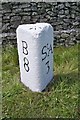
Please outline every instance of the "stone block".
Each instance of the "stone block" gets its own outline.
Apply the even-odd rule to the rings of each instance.
[[[47,23],[35,23],[37,24],[32,24],[20,25],[17,29],[17,40],[18,48],[19,60],[20,66],[21,80],[24,85],[28,87],[33,91],[40,92],[45,89],[45,88],[53,78],[53,29],[51,25]]]

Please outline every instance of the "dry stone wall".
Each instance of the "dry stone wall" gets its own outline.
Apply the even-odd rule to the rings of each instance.
[[[42,2],[26,2],[28,3],[22,2],[24,3],[16,2],[3,2],[2,5],[2,36],[3,44],[9,42],[16,44],[17,40],[16,39],[16,28],[21,24],[27,24],[39,22],[45,22],[49,23],[53,26],[54,32],[54,47],[58,46],[59,45],[63,45],[67,46],[77,44],[75,43],[79,43],[80,39],[80,2],[54,2],[50,3]]]

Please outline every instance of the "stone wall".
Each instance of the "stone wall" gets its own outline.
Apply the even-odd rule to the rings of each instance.
[[[16,44],[16,28],[17,28],[19,24],[24,24],[40,22],[47,22],[51,24],[53,26],[54,30],[54,47],[59,45],[63,45],[67,46],[77,44],[75,43],[79,43],[80,37],[80,2],[54,2],[50,3],[42,2],[32,2],[28,3],[12,2],[3,2],[2,5],[2,36],[3,44],[9,42]]]

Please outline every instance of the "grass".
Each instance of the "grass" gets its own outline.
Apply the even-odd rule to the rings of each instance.
[[[1,80],[0,82],[0,118],[1,120],[2,111],[1,113],[2,109],[2,89]],[[2,78],[2,47],[0,45],[0,81]]]
[[[3,101],[2,105],[2,109],[3,115],[2,113],[3,118],[77,118],[78,116],[78,92],[79,88],[78,83],[78,45],[77,45],[67,48],[64,47],[54,48],[54,80],[48,85],[44,91],[44,92],[39,93],[33,92],[31,91],[20,82],[20,74],[18,62],[18,58],[17,49],[11,45],[8,45],[8,46],[2,49],[2,73],[2,91],[3,95],[2,100]]]

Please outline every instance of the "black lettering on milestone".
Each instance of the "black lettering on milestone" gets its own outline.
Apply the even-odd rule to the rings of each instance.
[[[47,74],[48,74],[50,69],[49,62],[48,60],[45,65],[47,65]]]
[[[50,43],[50,47],[48,49],[48,57],[51,51],[52,54],[53,52],[53,50],[51,45]]]
[[[24,41],[22,41],[23,51],[24,54],[27,55],[28,55],[28,49],[27,51],[28,46],[26,42]]]
[[[42,49],[42,55],[44,55],[44,58],[42,58],[42,62],[47,56],[47,52],[45,51],[46,47],[45,45]]]
[[[27,58],[25,56],[24,58],[24,67],[27,72],[29,71],[29,65],[28,67],[29,63],[29,62]]]

